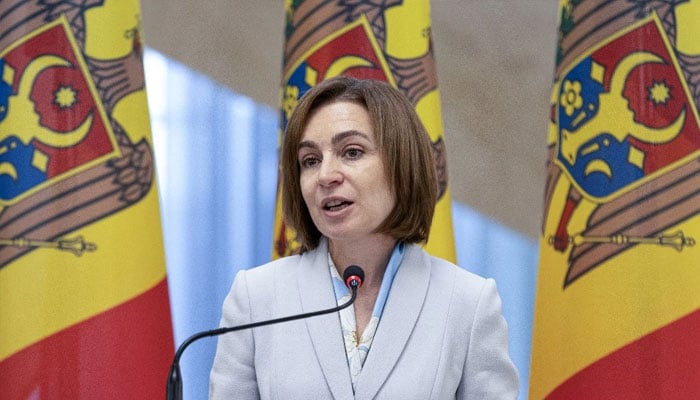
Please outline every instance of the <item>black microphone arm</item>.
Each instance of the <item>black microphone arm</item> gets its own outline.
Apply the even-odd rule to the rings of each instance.
[[[191,343],[202,338],[220,335],[226,333],[268,325],[317,316],[336,312],[348,307],[355,301],[357,290],[361,285],[364,279],[364,273],[362,269],[355,265],[351,265],[344,270],[343,279],[345,283],[352,291],[351,298],[345,303],[335,307],[327,309],[268,320],[230,327],[225,327],[199,332],[194,334],[185,340],[178,348],[175,354],[170,369],[166,389],[166,400],[182,400],[182,378],[179,363],[181,357],[184,351]]]

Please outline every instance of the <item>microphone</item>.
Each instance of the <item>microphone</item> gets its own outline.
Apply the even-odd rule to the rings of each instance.
[[[300,314],[274,319],[229,327],[225,327],[199,332],[194,334],[185,340],[178,348],[175,354],[170,370],[166,387],[166,400],[182,400],[182,378],[179,363],[181,357],[184,351],[189,345],[195,341],[205,337],[216,336],[226,333],[268,325],[327,314],[339,311],[351,305],[356,299],[357,290],[362,285],[364,278],[364,272],[358,265],[350,265],[345,270],[343,274],[343,279],[346,285],[352,291],[351,298],[345,303],[333,308]]]
[[[364,272],[359,266],[355,265],[349,265],[345,270],[343,274],[343,278],[346,286],[353,290],[353,296],[355,295],[355,291],[362,285],[364,278]],[[342,306],[345,308],[345,305]]]

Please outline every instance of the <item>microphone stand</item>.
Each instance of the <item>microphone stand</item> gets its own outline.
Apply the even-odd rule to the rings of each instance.
[[[179,363],[181,357],[184,351],[189,345],[195,341],[205,337],[215,336],[231,332],[284,322],[327,314],[339,311],[350,306],[356,298],[357,290],[362,280],[347,280],[348,284],[352,292],[351,298],[345,303],[339,306],[327,309],[263,321],[229,327],[225,327],[199,332],[194,334],[188,338],[180,345],[175,354],[169,373],[166,389],[166,400],[182,400],[182,378]]]

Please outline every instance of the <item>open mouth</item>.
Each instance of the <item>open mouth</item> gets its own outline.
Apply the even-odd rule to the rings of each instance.
[[[326,203],[323,207],[324,210],[333,211],[338,211],[343,209],[347,207],[352,204],[352,202],[346,201],[337,200],[333,200]]]

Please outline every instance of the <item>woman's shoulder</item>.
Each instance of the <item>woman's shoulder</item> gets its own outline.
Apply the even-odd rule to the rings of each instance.
[[[413,253],[411,257],[422,256],[422,263],[427,265],[431,271],[431,275],[435,277],[446,277],[458,280],[462,283],[467,283],[483,285],[487,279],[479,275],[457,265],[445,259],[429,254],[420,246],[414,244],[408,246],[409,254]]]
[[[304,276],[315,271],[314,266],[323,263],[327,265],[327,249],[324,242],[316,248],[299,254],[282,257],[271,261],[245,270],[241,270],[239,273],[249,284],[262,284],[266,286],[270,286],[270,282],[274,280],[276,284],[287,282],[297,282],[292,277]]]
[[[301,255],[292,255],[273,260],[263,264],[247,269],[239,271],[238,274],[245,277],[246,281],[250,284],[269,282],[272,279],[281,273],[294,274],[294,269],[299,267]]]
[[[422,263],[426,267],[430,269],[430,278],[431,286],[435,286],[445,293],[453,293],[452,300],[471,302],[478,301],[480,297],[496,289],[494,279],[481,276],[440,257],[433,256],[417,245],[412,245],[410,251],[414,253],[413,258],[417,255],[422,258]]]

